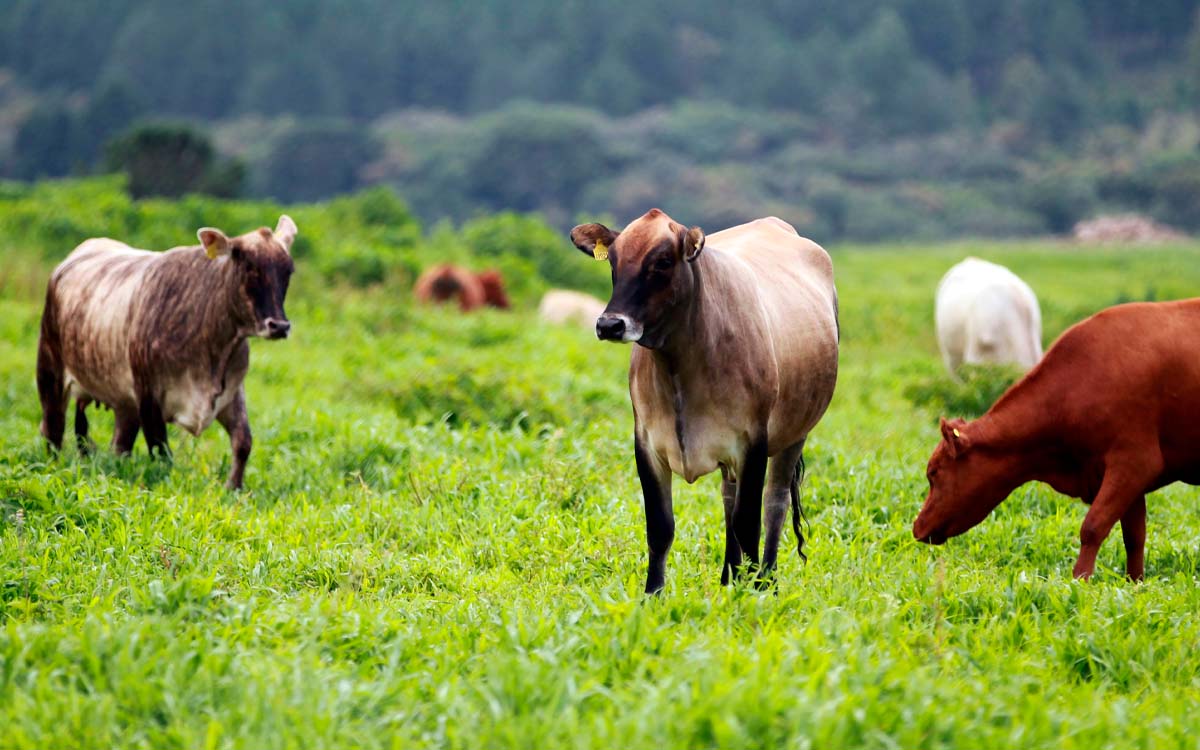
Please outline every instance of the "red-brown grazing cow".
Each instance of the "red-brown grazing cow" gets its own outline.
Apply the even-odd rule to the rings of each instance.
[[[1044,481],[1057,491],[1090,504],[1080,532],[1081,547],[1073,574],[1084,579],[1093,574],[1097,552],[1117,521],[1121,521],[1129,577],[1140,580],[1144,570],[1145,494],[1174,482],[1200,484],[1200,342],[1200,299],[1177,302],[1125,304],[1104,310],[1067,330],[1029,374],[1007,391],[985,415],[971,423],[942,420],[942,439],[928,463],[929,494],[912,528],[916,538],[936,545],[977,525],[1016,488],[1031,480]]]
[[[570,234],[575,245],[586,254],[609,259],[613,280],[613,296],[595,325],[599,339],[634,342],[629,377],[635,421],[635,459],[644,497],[649,555],[646,592],[656,592],[664,586],[666,558],[675,534],[670,481],[674,472],[690,483],[720,467],[726,527],[726,546],[721,580],[724,585],[743,570],[744,554],[764,581],[772,574],[790,499],[799,552],[804,542],[799,529],[799,483],[805,439],[824,413],[834,393],[838,355],[837,303],[831,259],[821,247],[799,236],[791,226],[771,216],[706,236],[698,227],[686,228],[655,208],[618,233],[598,224],[577,225]],[[758,551],[766,480],[765,543],[760,567]]]
[[[427,269],[418,279],[414,286],[414,295],[421,303],[442,303],[453,299],[457,301],[461,310],[468,311],[487,305],[501,309],[508,309],[510,305],[504,289],[503,279],[499,271],[490,270],[477,274],[467,269],[448,264],[443,264]]]
[[[293,266],[289,251],[298,229],[290,218],[282,215],[274,232],[265,227],[231,239],[216,228],[199,229],[200,246],[182,247],[159,253],[135,249],[111,239],[85,240],[55,271],[49,281],[37,356],[37,381],[43,412],[41,431],[54,449],[61,448],[68,401],[76,399],[75,432],[81,448],[88,447],[86,406],[94,401],[109,406],[115,414],[114,451],[129,454],[140,428],[152,453],[168,453],[166,424],[173,422],[196,436],[217,419],[230,435],[235,459],[226,486],[240,489],[252,441],[247,415],[243,381],[249,366],[248,336],[283,339],[291,329],[283,305]]]

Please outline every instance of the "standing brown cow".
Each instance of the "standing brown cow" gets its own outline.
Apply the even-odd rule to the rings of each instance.
[[[1176,481],[1200,485],[1200,345],[1195,342],[1200,327],[1200,299],[1177,302],[1124,304],[1103,311],[1066,330],[1031,372],[1010,388],[985,415],[973,422],[942,420],[942,439],[928,462],[929,494],[912,528],[915,538],[937,545],[976,526],[1016,488],[1030,481],[1042,481],[1065,495],[1082,498],[1090,507],[1082,524],[1074,576],[1086,579],[1093,574],[1097,552],[1117,521],[1121,521],[1129,577],[1140,580],[1144,571],[1146,494]]]
[[[798,489],[805,439],[827,409],[835,387],[838,358],[837,301],[831,260],[824,250],[775,217],[761,219],[705,237],[699,227],[684,227],[654,208],[618,233],[600,224],[581,224],[570,232],[574,244],[587,255],[609,259],[614,293],[595,327],[600,339],[634,343],[629,378],[635,421],[635,458],[644,497],[649,555],[646,592],[656,592],[664,586],[666,558],[675,534],[670,482],[674,472],[690,482],[719,468],[722,473],[726,528],[726,546],[721,580],[724,585],[743,570],[743,554],[763,581],[772,573],[790,499],[799,552],[803,557]],[[766,480],[766,538],[760,567],[758,551]]]
[[[76,399],[75,431],[81,446],[87,446],[86,406],[94,401],[113,409],[116,423],[111,446],[121,455],[130,452],[140,428],[152,453],[169,453],[166,424],[173,422],[196,436],[217,419],[230,435],[235,458],[226,486],[240,489],[252,441],[247,415],[243,381],[249,365],[248,337],[285,338],[291,327],[282,307],[294,265],[289,252],[298,228],[285,214],[273,232],[265,227],[231,239],[213,227],[198,230],[201,246],[182,247],[159,253],[138,250],[109,238],[84,241],[55,271],[49,282],[42,321],[37,362],[37,379],[43,412],[41,431],[54,449],[61,448],[68,401]]]

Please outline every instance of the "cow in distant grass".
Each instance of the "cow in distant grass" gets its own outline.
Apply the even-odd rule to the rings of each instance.
[[[42,318],[37,361],[37,381],[43,413],[41,432],[55,450],[61,448],[68,402],[75,399],[75,433],[81,447],[88,447],[86,408],[92,402],[110,407],[116,416],[112,447],[119,454],[129,454],[140,429],[152,454],[169,453],[166,425],[173,422],[196,436],[217,419],[230,435],[234,457],[227,487],[240,489],[252,442],[243,383],[249,364],[248,337],[286,338],[291,327],[284,311],[284,300],[293,270],[290,248],[297,233],[295,222],[282,215],[274,232],[265,227],[231,239],[218,229],[204,227],[197,232],[201,245],[151,253],[108,238],[86,240],[55,270],[50,279]]]
[[[596,322],[605,309],[605,302],[585,293],[572,290],[552,289],[545,293],[539,305],[539,317],[543,322],[559,325],[571,323],[579,325],[589,331],[595,331]]]
[[[485,305],[504,310],[510,309],[511,305],[504,286],[503,277],[499,270],[490,269],[476,275],[483,289]]]
[[[606,259],[612,269],[613,295],[595,325],[600,339],[635,343],[628,377],[635,421],[634,455],[644,497],[649,555],[646,592],[656,592],[664,586],[666,558],[675,534],[671,489],[672,473],[691,481],[720,468],[727,529],[722,584],[747,572],[743,556],[762,582],[772,574],[790,501],[798,549],[801,553],[799,486],[804,443],[832,400],[837,375],[839,338],[832,260],[820,246],[799,236],[790,225],[771,216],[706,236],[700,228],[681,225],[654,208],[618,233],[598,223],[579,225],[570,232],[574,244],[588,256]],[[760,528],[763,520],[764,482],[766,535],[761,564],[759,557]]]
[[[963,364],[1013,364],[1027,371],[1041,358],[1041,313],[1036,296],[1027,284],[1005,267],[970,256],[953,267],[944,275],[937,289],[935,313],[938,342],[946,368],[953,376]]]
[[[414,286],[414,296],[422,303],[442,303],[455,301],[463,312],[487,306],[508,310],[510,304],[504,286],[502,274],[496,270],[489,270],[477,274],[471,270],[450,264],[442,264],[427,269],[418,279]]]
[[[1093,575],[1097,551],[1119,520],[1127,556],[1127,574],[1137,580],[1143,573],[1147,493],[1175,482],[1200,483],[1200,298],[1177,302],[1128,304],[1109,308],[1066,330],[1032,371],[1012,387],[983,416],[973,422],[942,420],[942,438],[926,466],[930,492],[911,530],[917,539],[937,545],[976,526],[1017,487],[1037,480],[1090,505],[1080,530],[1080,550],[1073,574],[1084,579]]]

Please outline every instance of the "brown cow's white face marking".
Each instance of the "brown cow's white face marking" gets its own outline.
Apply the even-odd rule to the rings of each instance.
[[[632,319],[625,314],[605,312],[598,317],[596,324],[596,334],[598,339],[603,340],[616,341],[632,343],[637,342],[641,339],[644,332],[644,328],[641,322]]]

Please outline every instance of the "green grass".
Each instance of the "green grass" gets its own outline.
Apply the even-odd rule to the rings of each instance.
[[[842,372],[834,404],[810,440],[804,500],[811,526],[807,566],[790,553],[781,560],[778,595],[719,586],[723,515],[716,477],[676,485],[677,536],[662,597],[643,599],[644,532],[631,446],[632,419],[624,380],[629,349],[597,342],[584,331],[543,327],[530,311],[463,316],[411,307],[402,288],[327,289],[300,264],[289,304],[295,335],[286,342],[254,342],[247,388],[256,441],[243,494],[222,490],[230,449],[217,426],[196,440],[173,431],[174,463],[152,462],[140,441],[133,458],[47,456],[40,442],[33,368],[40,295],[26,282],[0,301],[0,748],[649,747],[1193,747],[1200,732],[1199,508],[1192,488],[1171,487],[1150,497],[1146,582],[1126,583],[1119,534],[1104,547],[1093,582],[1070,579],[1083,506],[1036,484],[1020,489],[980,527],[938,549],[914,543],[909,527],[925,495],[924,465],[937,439],[935,401],[912,398],[913,383],[944,384],[932,329],[932,293],[944,269],[969,252],[1005,263],[1028,280],[1042,299],[1047,343],[1068,324],[1116,301],[1200,294],[1200,248],[1088,251],[1050,245],[962,245],[930,248],[847,249],[834,253],[842,305]],[[93,410],[93,435],[103,445],[111,435],[111,416]],[[564,239],[562,263],[585,263]]]

